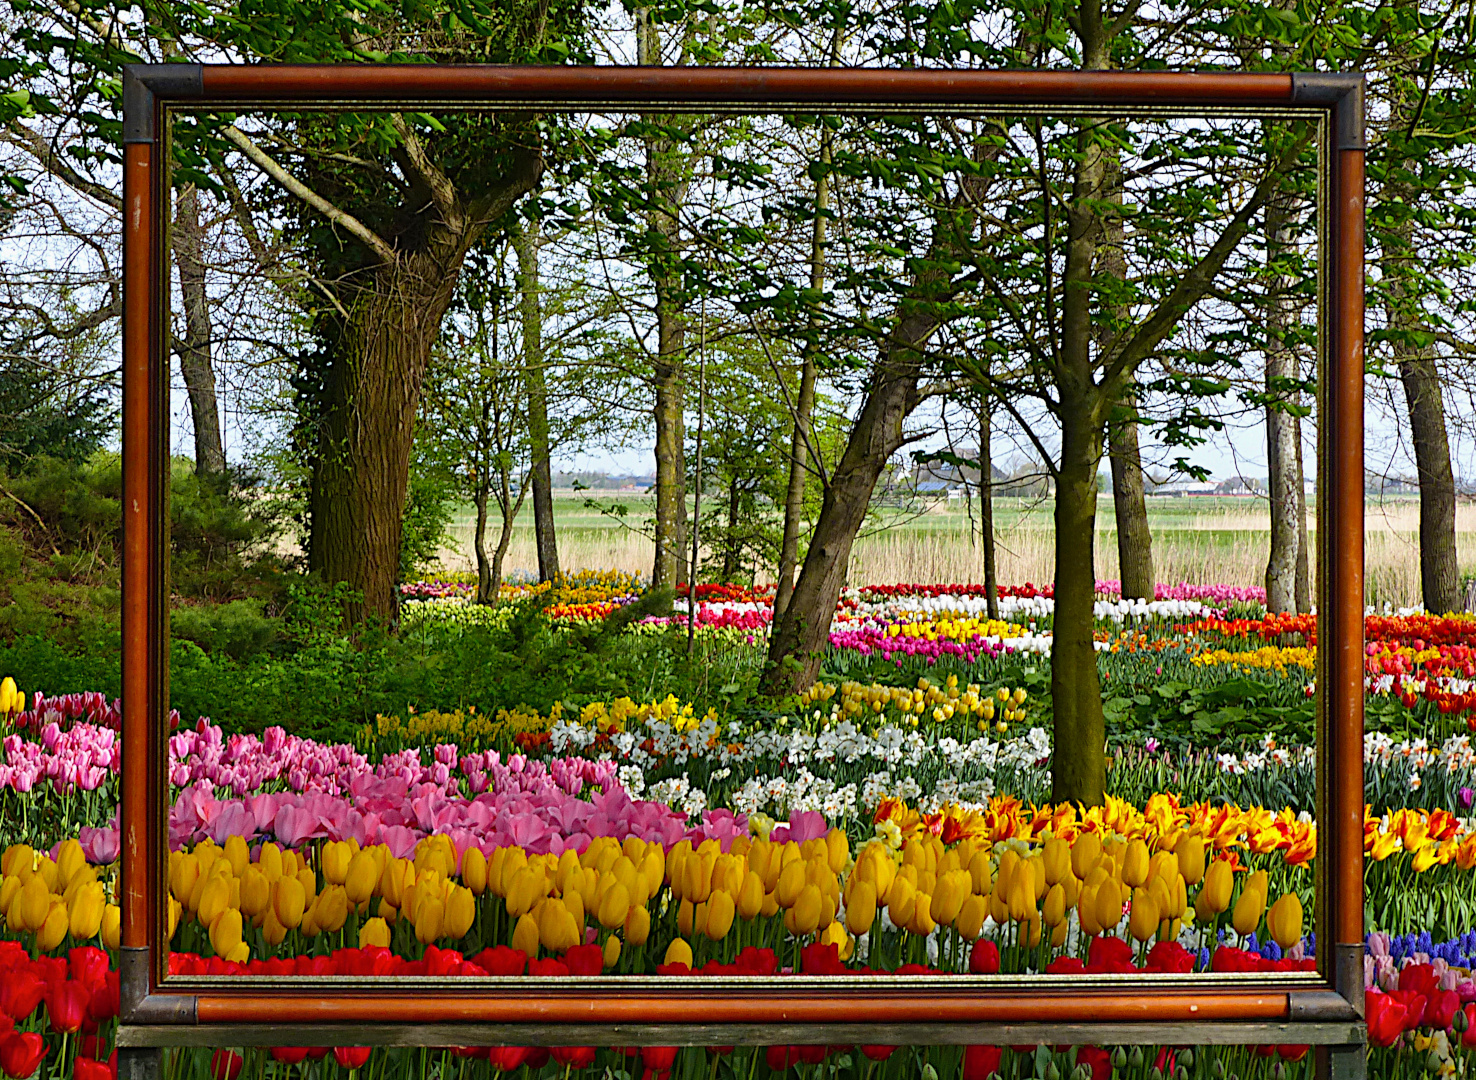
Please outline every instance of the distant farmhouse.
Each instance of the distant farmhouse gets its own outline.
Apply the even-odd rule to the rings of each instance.
[[[911,480],[918,494],[938,498],[958,499],[978,490],[981,474],[976,465],[956,466],[944,461],[914,462]],[[1054,484],[1037,463],[1018,462],[1007,472],[991,462],[991,486],[996,496],[1020,496],[1024,497],[1048,495],[1054,491]],[[962,447],[955,451],[957,457],[967,462],[977,462],[978,452],[977,447]]]

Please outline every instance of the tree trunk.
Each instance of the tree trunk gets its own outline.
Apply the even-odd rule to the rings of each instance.
[[[983,568],[988,619],[999,620],[999,605],[997,571],[997,551],[994,524],[992,482],[992,421],[987,401],[980,401],[977,412],[979,431],[979,459],[980,479],[979,483],[980,527],[983,556]]]
[[[490,587],[494,597],[499,597],[505,559],[510,546],[515,520],[527,491],[531,485],[525,477],[516,501],[512,498],[510,488],[510,479],[505,469],[500,472],[501,491],[498,503],[501,514],[501,522],[498,543],[493,556],[490,575],[491,579]]]
[[[1459,592],[1459,571],[1455,541],[1456,497],[1439,375],[1429,350],[1413,345],[1406,334],[1420,331],[1413,299],[1403,298],[1388,315],[1391,327],[1407,333],[1393,335],[1390,342],[1400,371],[1409,415],[1411,439],[1415,452],[1420,498],[1420,559],[1422,599],[1427,612],[1440,615],[1462,610],[1463,602]]]
[[[1061,459],[1055,501],[1055,585],[1051,675],[1054,746],[1052,765],[1052,798],[1054,802],[1081,802],[1090,807],[1103,804],[1105,791],[1105,724],[1093,632],[1093,607],[1095,596],[1094,536],[1097,499],[1097,470],[1102,454],[1102,425],[1088,405],[1073,410],[1063,399]]]
[[[731,583],[737,575],[739,568],[739,556],[743,545],[738,537],[738,527],[741,493],[737,483],[732,483],[729,488],[727,514],[727,533],[724,544],[722,579],[725,583]]]
[[[178,267],[186,332],[183,340],[178,342],[181,372],[186,386],[193,424],[196,473],[200,475],[223,473],[226,468],[211,353],[212,330],[205,280],[205,270],[197,188],[187,183],[177,190],[174,246]]]
[[[1122,598],[1154,600],[1156,584],[1140,454],[1136,394],[1130,391],[1123,394],[1109,426],[1108,434],[1121,593]],[[1105,288],[1120,288],[1127,276],[1124,223],[1121,213],[1123,194],[1119,155],[1114,146],[1102,154],[1106,203],[1117,209],[1106,214],[1103,224],[1099,270],[1107,280]],[[1098,332],[1099,342],[1110,339],[1117,323],[1125,322],[1131,315],[1121,304],[1114,304],[1110,313],[1103,311],[1103,323]]]
[[[1109,422],[1108,433],[1122,598],[1154,600],[1156,582],[1140,455],[1135,395],[1129,394],[1122,399],[1120,409],[1129,415]]]
[[[790,451],[789,471],[784,510],[784,520],[774,609],[776,617],[786,609],[793,591],[804,489],[807,476],[817,465],[810,451],[813,438],[811,423],[815,396],[817,335],[820,328],[819,315],[812,313],[808,321],[810,334],[802,352],[801,373],[794,414]],[[820,162],[822,167],[815,189],[815,214],[812,230],[810,288],[818,294],[825,285],[825,251],[830,182],[828,168],[832,154],[832,136],[829,128],[822,128]]]
[[[434,265],[430,259],[407,255],[374,271],[373,282],[353,299],[333,367],[322,416],[316,466],[312,476],[309,564],[328,583],[346,582],[362,593],[362,601],[347,604],[345,615],[353,623],[368,615],[388,620],[394,617],[404,510],[420,388],[460,267],[460,258],[451,269]]]
[[[1308,537],[1306,483],[1306,476],[1303,464],[1303,447],[1301,417],[1293,416],[1293,437],[1296,448],[1296,474],[1298,549],[1295,592],[1296,596],[1296,608],[1299,613],[1310,613],[1312,609],[1313,582]]]
[[[1265,213],[1269,281],[1265,355],[1267,403],[1266,416],[1270,510],[1270,550],[1265,581],[1268,612],[1288,613],[1296,610],[1296,585],[1299,537],[1297,517],[1299,498],[1297,487],[1297,426],[1286,405],[1295,401],[1282,382],[1297,377],[1296,354],[1284,341],[1290,325],[1289,294],[1291,283],[1275,264],[1286,255],[1292,241],[1287,197],[1279,191],[1268,202]]]
[[[476,520],[473,539],[477,565],[478,586],[477,591],[477,603],[481,605],[490,605],[496,602],[497,594],[492,585],[493,575],[486,548],[486,529],[488,517],[489,482],[485,475],[478,477],[474,498],[476,513]]]
[[[878,478],[890,458],[903,443],[903,422],[917,405],[921,361],[916,351],[940,325],[933,314],[917,313],[902,318],[894,338],[877,367],[862,409],[853,425],[845,451],[832,474],[801,571],[785,612],[775,617],[761,692],[771,697],[782,697],[813,685],[821,663],[837,601],[846,578],[852,545],[866,514]]]
[[[681,574],[686,542],[684,434],[684,324],[680,274],[675,265],[679,255],[680,214],[686,198],[688,162],[669,138],[651,136],[646,139],[647,173],[651,204],[646,219],[657,250],[647,254],[656,303],[657,349],[653,364],[655,397],[654,408],[656,480],[655,489],[655,535],[652,586],[675,586]],[[662,64],[660,34],[648,7],[636,13],[637,63],[648,67]]]
[[[1091,303],[1098,250],[1104,240],[1103,219],[1097,205],[1103,194],[1106,164],[1095,135],[1084,127],[1079,134],[1073,188],[1067,210],[1067,231],[1062,287],[1058,418],[1062,437],[1055,501],[1055,588],[1051,672],[1053,730],[1052,801],[1102,805],[1105,791],[1105,724],[1092,631],[1095,590],[1094,538],[1097,495],[1096,475],[1102,456],[1106,412],[1121,392],[1099,388],[1093,376],[1093,332]],[[1084,69],[1106,67],[1100,9],[1083,7],[1082,31]]]
[[[525,380],[527,399],[535,543],[540,582],[550,582],[559,575],[559,567],[551,479],[551,455],[542,333],[543,310],[541,299],[539,265],[540,228],[535,220],[514,233],[514,243],[518,257]]]

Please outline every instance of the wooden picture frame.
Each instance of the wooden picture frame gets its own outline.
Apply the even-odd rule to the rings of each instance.
[[[1322,1056],[1344,1075],[1361,1075],[1363,1028],[1363,402],[1364,148],[1362,75],[835,69],[426,66],[254,66],[177,64],[125,67],[123,382],[124,529],[121,1046],[284,1044],[758,1044],[850,1041],[912,1043],[1316,1043],[1343,1048]],[[981,977],[775,980],[573,979],[554,987],[542,981],[400,979],[385,987],[300,978],[266,986],[253,979],[189,981],[165,976],[168,598],[165,594],[169,363],[167,324],[168,131],[172,109],[394,108],[751,112],[1040,112],[1079,115],[1230,115],[1305,118],[1320,124],[1321,282],[1318,488],[1319,646],[1317,930],[1319,971],[1302,976],[1082,977],[1044,976],[980,983]]]

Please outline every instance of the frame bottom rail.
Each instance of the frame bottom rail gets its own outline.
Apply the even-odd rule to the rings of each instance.
[[[1213,1045],[1304,1044],[1345,1047],[1366,1044],[1366,1028],[1362,1023],[1346,1021],[1223,1022],[903,1024],[857,1022],[836,1024],[483,1024],[280,1024],[120,1025],[117,1036],[118,1047],[363,1046],[398,1046],[421,1047],[521,1045],[554,1046],[676,1045],[687,1046],[858,1044],[897,1045],[1019,1045],[1044,1043],[1058,1045]]]

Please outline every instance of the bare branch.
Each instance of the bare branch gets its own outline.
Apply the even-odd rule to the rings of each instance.
[[[121,196],[110,188],[84,178],[56,154],[43,136],[33,129],[12,120],[7,125],[0,138],[29,155],[47,172],[61,180],[80,193],[84,194],[120,212],[122,204]]]
[[[221,130],[225,137],[240,149],[243,154],[283,189],[352,235],[372,251],[382,264],[393,264],[397,257],[394,248],[370,228],[355,217],[338,207],[291,175],[284,168],[258,147],[250,137],[233,125],[225,125]]]

